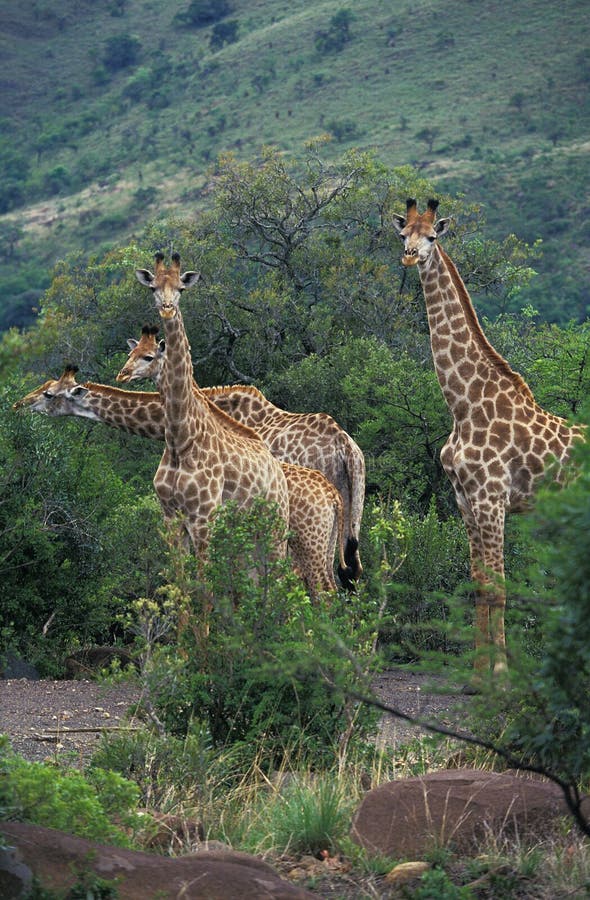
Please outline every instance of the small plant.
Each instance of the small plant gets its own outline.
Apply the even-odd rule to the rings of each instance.
[[[419,885],[413,890],[412,895],[413,900],[471,900],[475,896],[472,891],[468,886],[456,886],[451,880],[448,874],[441,868],[434,868],[427,871],[422,875]]]
[[[86,776],[76,771],[61,772],[49,765],[28,762],[12,752],[5,737],[0,737],[0,809],[2,818],[27,822],[63,830],[79,836],[126,847],[132,845],[132,840],[121,826],[133,827],[137,824],[135,816],[138,794],[136,786],[112,772],[97,769]]]

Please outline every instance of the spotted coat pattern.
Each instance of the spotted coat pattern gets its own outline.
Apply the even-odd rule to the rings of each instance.
[[[319,472],[288,463],[281,463],[289,494],[289,534],[288,547],[294,568],[302,578],[310,595],[315,597],[320,591],[335,591],[337,587],[334,577],[334,558],[337,551],[341,581],[346,580],[346,568],[343,557],[342,532],[343,523],[342,502],[338,490]],[[16,403],[14,408],[23,408],[53,416],[77,416],[100,422],[125,431],[155,440],[165,441],[165,420],[164,409],[159,393],[127,391],[101,384],[87,382],[82,385],[75,383],[75,368],[68,367],[59,380],[49,380]]]
[[[584,432],[538,406],[528,385],[490,344],[480,326],[468,292],[455,266],[436,241],[448,230],[449,219],[434,220],[438,202],[431,199],[425,212],[419,215],[414,200],[407,200],[407,216],[394,216],[393,222],[404,241],[403,265],[417,265],[425,298],[434,365],[442,393],[453,418],[453,429],[441,452],[441,462],[451,482],[469,539],[473,580],[479,585],[476,600],[476,668],[482,671],[491,666],[497,675],[506,669],[504,621],[505,596],[504,575],[504,529],[506,512],[523,510],[531,501],[536,484],[551,463],[558,480],[573,442],[582,437]]]
[[[365,461],[361,449],[330,415],[323,413],[295,413],[283,410],[272,403],[255,386],[233,385],[231,386],[201,388],[202,393],[217,406],[237,421],[256,430],[277,459],[320,471],[338,490],[342,499],[344,522],[345,558],[350,577],[356,581],[363,571],[358,548],[365,491]],[[149,379],[159,383],[165,356],[164,342],[157,339],[158,328],[145,325],[139,341],[128,339],[130,350],[127,361],[116,377],[118,381],[126,383],[135,380]]]
[[[275,502],[287,527],[289,519],[289,502],[287,485],[283,471],[262,440],[250,429],[240,426],[211,404],[198,388],[194,389],[190,346],[186,335],[179,302],[182,291],[196,282],[198,275],[192,272],[180,273],[180,258],[173,254],[171,266],[165,267],[162,254],[157,254],[155,272],[136,270],[137,279],[152,290],[157,310],[163,322],[167,348],[160,389],[165,415],[165,450],[154,478],[154,484],[166,518],[170,519],[180,512],[197,555],[201,557],[208,543],[208,524],[213,511],[219,506],[231,500],[245,507],[257,496]],[[279,553],[287,551],[285,546],[277,549]]]

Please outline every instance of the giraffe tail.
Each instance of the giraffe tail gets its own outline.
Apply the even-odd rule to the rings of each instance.
[[[351,593],[356,591],[356,580],[354,577],[353,569],[349,566],[342,567],[340,564],[337,568],[338,577],[343,588]]]
[[[356,546],[352,551],[352,555],[350,554],[348,545],[352,542],[358,546],[358,542],[353,538],[348,538],[345,549],[342,548],[342,539],[339,543],[340,554],[339,552],[340,559],[337,570],[340,583],[345,591],[355,591],[357,579],[356,576]]]
[[[363,452],[348,434],[345,455],[345,466],[349,495],[349,518],[344,555],[346,566],[351,573],[350,577],[356,582],[360,579],[363,569],[359,553],[359,536],[365,496],[365,462]]]
[[[344,549],[344,561],[346,564],[346,570],[350,573],[350,577],[355,581],[359,580],[362,569],[359,563],[358,553],[359,543],[356,538],[349,535],[346,540],[346,545]]]

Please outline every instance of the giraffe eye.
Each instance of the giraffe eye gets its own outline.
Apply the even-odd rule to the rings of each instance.
[[[143,360],[149,363],[153,361],[154,357],[149,355],[145,355],[144,357],[143,355]]]
[[[54,395],[48,390],[45,390],[43,393],[44,396],[49,399],[52,399]]]
[[[435,236],[428,235],[427,238],[430,243],[435,243],[433,242],[437,239],[436,238]]]

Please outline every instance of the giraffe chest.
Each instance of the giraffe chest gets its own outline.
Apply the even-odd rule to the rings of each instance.
[[[219,464],[204,465],[202,457],[196,465],[194,459],[178,461],[173,454],[165,453],[154,478],[154,486],[161,503],[170,514],[176,511],[181,511],[191,516],[202,514],[209,515],[210,511],[221,502],[224,482],[223,467]]]

